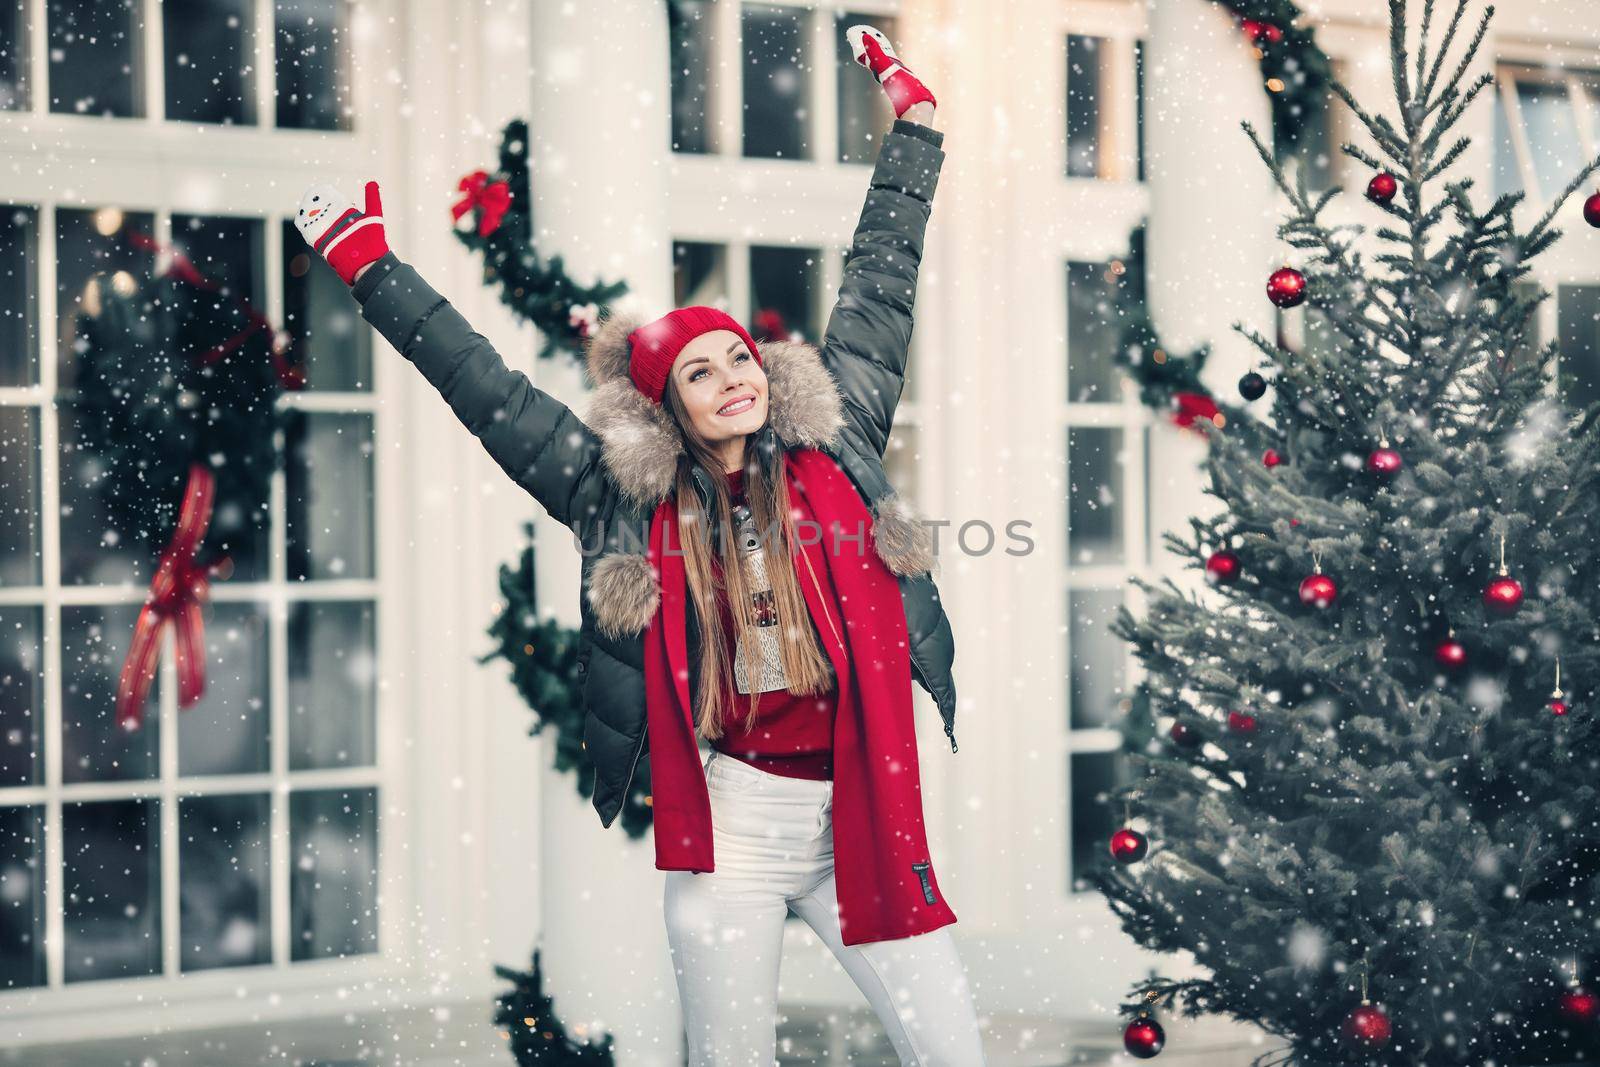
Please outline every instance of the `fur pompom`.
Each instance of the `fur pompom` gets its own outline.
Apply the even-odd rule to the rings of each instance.
[[[892,492],[879,502],[874,510],[873,538],[877,553],[890,571],[898,576],[910,576],[936,573],[937,562],[932,531],[914,515],[909,506],[897,492]]]
[[[595,615],[597,629],[609,637],[618,638],[645,631],[660,605],[660,592],[658,579],[646,556],[638,553],[615,553],[598,558],[592,568],[587,596]]]

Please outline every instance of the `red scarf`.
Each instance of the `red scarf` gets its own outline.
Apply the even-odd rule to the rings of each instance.
[[[848,945],[906,937],[940,928],[956,920],[934,877],[923,825],[906,622],[898,582],[875,552],[870,513],[853,484],[830,456],[816,449],[798,449],[784,455],[792,504],[810,524],[796,526],[803,550],[820,577],[826,567],[838,596],[825,605],[802,560],[796,574],[840,684],[834,728],[834,783],[833,827],[836,883],[843,942]],[[675,502],[670,496],[653,514],[648,557],[661,580],[661,606],[643,637],[657,869],[708,872],[715,870],[710,802],[693,725],[686,638],[687,586]],[[824,610],[840,630],[847,648],[834,641]]]

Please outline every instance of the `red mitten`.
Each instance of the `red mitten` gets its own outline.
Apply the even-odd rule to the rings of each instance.
[[[300,234],[314,250],[325,258],[347,285],[352,283],[360,268],[377,260],[389,251],[386,238],[378,185],[369,181],[365,188],[365,211],[359,210],[332,186],[321,184],[313,186],[303,195],[295,221]]]
[[[937,107],[937,100],[921,81],[900,62],[886,36],[870,25],[858,24],[847,28],[846,35],[855,61],[871,70],[889,97],[897,117],[901,117],[914,104],[925,101]]]

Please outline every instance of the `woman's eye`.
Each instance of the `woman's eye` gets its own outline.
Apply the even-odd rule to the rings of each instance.
[[[698,370],[691,373],[689,381],[694,382],[698,380],[700,376],[706,373],[704,370]]]
[[[741,360],[747,360],[750,358],[748,352],[742,351],[734,358],[736,363]]]

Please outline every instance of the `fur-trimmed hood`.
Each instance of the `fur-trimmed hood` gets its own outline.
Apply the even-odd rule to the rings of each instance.
[[[640,393],[629,377],[630,349],[627,336],[644,321],[630,313],[615,310],[598,325],[586,348],[586,368],[595,387],[583,421],[602,441],[601,461],[608,476],[633,505],[650,511],[673,491],[676,468],[687,446],[669,411]],[[782,448],[818,448],[837,455],[846,418],[840,388],[815,345],[787,340],[758,342],[758,350],[768,381],[769,423]],[[645,630],[659,604],[659,587],[643,554],[614,553],[595,560],[588,593],[599,630],[616,636]],[[934,573],[937,569],[932,534],[897,492],[891,491],[869,505],[875,549],[890,571],[900,577]]]

